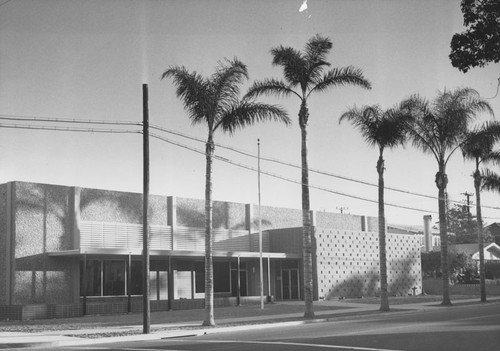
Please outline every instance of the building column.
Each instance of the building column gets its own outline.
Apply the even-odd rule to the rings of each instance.
[[[10,182],[6,184],[6,201],[5,205],[6,209],[6,220],[5,253],[4,261],[5,259],[5,283],[2,288],[4,290],[2,294],[5,298],[5,305],[12,305],[13,287],[13,276],[15,249],[15,198],[15,182]]]
[[[81,224],[81,210],[80,206],[81,192],[81,188],[77,187],[71,187],[69,195],[69,212],[71,227],[70,226],[71,233],[70,233],[72,241],[72,249],[79,250],[81,241],[80,238],[81,234],[80,230]],[[80,257],[78,256],[74,259],[72,259],[72,290],[73,294],[72,299],[73,303],[78,304],[80,303]]]
[[[253,206],[252,204],[245,204],[245,228],[248,232],[249,247],[249,251],[255,251],[253,250],[252,233],[254,215]]]
[[[176,246],[175,234],[175,230],[177,225],[176,201],[176,198],[172,196],[168,196],[167,199],[167,225],[171,226],[171,239],[170,248],[166,248],[169,249],[174,250]]]
[[[424,217],[423,215],[424,227],[424,252],[429,252],[433,250],[432,237],[431,224],[432,216],[430,215],[425,215]]]

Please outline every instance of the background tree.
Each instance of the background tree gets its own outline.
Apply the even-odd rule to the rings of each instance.
[[[409,136],[414,146],[426,153],[432,154],[438,164],[438,171],[435,177],[435,181],[438,191],[439,227],[440,233],[443,288],[443,298],[442,305],[451,305],[449,290],[448,245],[448,232],[446,212],[446,200],[445,196],[448,180],[446,169],[447,163],[456,150],[466,142],[466,138],[469,127],[480,112],[485,111],[492,113],[491,107],[486,101],[482,100],[475,90],[468,88],[460,88],[453,91],[446,90],[439,93],[431,102],[417,95],[410,97],[402,103],[413,120],[409,127]]]
[[[473,173],[474,184],[476,196],[476,208],[477,230],[479,256],[480,288],[481,302],[486,302],[485,264],[484,257],[484,249],[483,226],[481,208],[481,192],[483,180],[480,166],[486,163],[500,163],[500,152],[493,150],[494,145],[500,136],[500,126],[496,123],[487,123],[470,132],[467,137],[467,142],[462,145],[462,151],[464,158],[472,160],[475,164],[475,169]]]
[[[284,80],[271,79],[255,82],[249,90],[250,96],[267,95],[288,96],[292,95],[298,97],[300,101],[299,120],[301,135],[302,193],[303,239],[304,290],[305,310],[305,318],[313,318],[313,275],[312,252],[312,233],[310,211],[309,182],[307,151],[307,127],[309,119],[308,99],[313,92],[324,92],[330,87],[348,85],[356,85],[371,89],[370,83],[365,79],[361,70],[351,66],[326,70],[331,65],[325,60],[333,45],[329,38],[317,34],[307,42],[303,51],[299,51],[291,47],[278,46],[272,49],[271,53],[273,57],[272,64],[283,67]]]
[[[477,237],[476,233],[477,223],[476,219],[471,215],[469,210],[467,209],[467,205],[455,204],[447,209],[447,213],[448,229],[451,235],[448,236],[449,244],[477,243]]]
[[[209,77],[204,77],[196,72],[190,72],[184,67],[172,66],[163,73],[162,79],[171,77],[177,87],[176,94],[182,101],[193,124],[205,123],[208,128],[208,136],[206,144],[205,215],[205,314],[203,325],[208,326],[215,326],[214,313],[213,292],[212,225],[212,164],[215,146],[214,141],[214,134],[217,129],[233,134],[239,128],[243,128],[256,122],[267,120],[273,120],[289,124],[290,121],[285,110],[278,106],[254,102],[246,95],[240,101],[239,96],[240,92],[239,85],[248,79],[248,71],[246,65],[236,58],[232,60],[227,59],[223,62],[219,62],[214,73]]]
[[[344,120],[350,121],[353,125],[359,129],[367,144],[378,147],[379,155],[376,167],[378,175],[378,216],[379,238],[379,250],[381,293],[380,311],[389,311],[387,272],[386,245],[386,230],[384,200],[384,175],[385,165],[383,155],[385,148],[393,148],[404,143],[406,135],[406,129],[407,120],[399,113],[397,108],[389,109],[384,111],[377,104],[372,106],[365,106],[359,109],[355,107],[342,114],[339,120],[339,124]]]
[[[491,62],[496,63],[500,61],[500,1],[496,0],[462,0],[461,4],[461,8],[464,18],[464,24],[467,28],[465,32],[455,34],[452,38],[451,43],[451,52],[449,56],[453,66],[457,68],[463,72],[467,72],[470,68],[478,66],[482,67]]]

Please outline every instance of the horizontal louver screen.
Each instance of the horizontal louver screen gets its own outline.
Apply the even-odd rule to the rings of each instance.
[[[118,223],[97,222],[83,221],[80,226],[80,242],[81,248],[119,248],[142,249],[142,224]],[[149,230],[150,246],[151,249],[157,249],[168,250],[172,249],[172,231],[170,226],[150,226]]]
[[[213,249],[223,251],[250,251],[250,240],[248,231],[244,230],[236,230],[214,229],[213,232],[213,243],[214,241]],[[203,251],[205,247],[205,232],[204,228],[180,227],[176,227],[175,232],[174,248],[177,250],[184,250]]]

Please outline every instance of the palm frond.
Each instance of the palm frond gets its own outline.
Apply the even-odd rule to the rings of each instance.
[[[290,94],[294,94],[301,98],[300,94],[293,90],[293,86],[282,81],[274,79],[264,79],[266,80],[254,82],[245,95],[243,100],[251,99],[257,97],[261,95],[275,95],[281,97],[289,96]]]
[[[252,125],[258,122],[269,121],[275,121],[283,123],[286,125],[290,125],[291,121],[285,109],[280,106],[261,103],[257,103],[248,101],[243,101],[238,105],[234,106],[223,115],[218,126],[214,127],[216,128],[220,125],[223,131],[233,134],[238,129],[242,129],[247,126]]]
[[[185,108],[188,112],[190,118],[193,124],[196,124],[204,121],[213,109],[213,97],[211,93],[210,85],[208,80],[204,78],[196,72],[189,72],[184,66],[172,66],[162,74],[161,79],[172,78],[173,82],[176,87],[176,95],[180,98],[183,103]]]
[[[330,69],[317,83],[310,91],[308,95],[309,95],[314,91],[323,91],[332,86],[356,85],[363,87],[367,89],[371,89],[371,83],[365,78],[361,69],[356,68],[352,66],[348,66],[346,67]]]
[[[482,124],[482,125],[471,130],[465,135],[464,141],[461,146],[462,152],[465,159],[480,160],[485,161],[492,152],[494,145],[500,138],[500,124],[497,122],[487,122]]]
[[[317,34],[307,41],[304,52],[306,60],[313,63],[318,62],[325,61],[327,55],[332,48],[333,45],[331,41],[328,37],[321,36],[320,34]]]
[[[397,113],[397,110],[394,108],[383,111],[379,105],[374,105],[370,106],[364,106],[360,108],[355,107],[342,114],[339,120],[339,124],[344,120],[350,121],[353,125],[359,129],[367,144],[372,146],[377,145],[382,153],[385,148],[391,148],[403,144],[405,140],[407,130],[406,126],[407,122],[402,114]]]
[[[237,102],[240,92],[239,86],[244,80],[248,79],[248,73],[247,66],[236,58],[231,61],[226,58],[224,62],[219,61],[215,72],[211,77],[211,82],[213,82],[215,100],[228,104]]]
[[[481,175],[482,181],[482,185],[481,190],[495,191],[500,193],[500,175],[488,169],[484,169],[486,170],[482,170]]]
[[[285,79],[289,84],[295,85],[300,85],[306,79],[307,81],[307,62],[300,51],[290,47],[279,46],[270,50],[273,57],[272,65],[282,66]]]

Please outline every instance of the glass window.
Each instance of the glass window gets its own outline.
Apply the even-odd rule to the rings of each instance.
[[[104,287],[103,294],[104,296],[115,295],[125,295],[125,261],[114,261],[103,260],[103,271]]]
[[[142,295],[142,262],[140,261],[132,261],[131,264],[131,276],[128,282],[130,284],[131,290],[131,295]]]
[[[84,279],[84,263],[83,259],[80,263],[80,294],[81,296],[85,295],[85,284],[86,286],[86,296],[101,296],[101,260],[87,260],[86,279],[86,285]]]
[[[196,262],[194,267],[195,271],[195,293],[204,293],[205,291],[205,276],[204,263],[202,262]]]
[[[213,262],[214,276],[214,292],[218,293],[225,292],[230,292],[230,266],[229,262]]]

